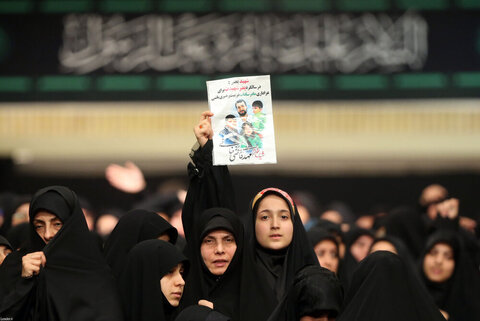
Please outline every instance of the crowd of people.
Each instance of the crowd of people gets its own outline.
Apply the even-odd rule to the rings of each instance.
[[[111,165],[106,169],[106,178],[115,187],[127,193],[144,195],[127,213],[111,210],[95,217],[71,188],[63,186],[50,186],[40,189],[31,198],[3,192],[0,196],[0,317],[4,320],[74,320],[179,321],[210,320],[256,321],[433,320],[469,321],[480,320],[480,230],[476,221],[462,214],[459,209],[460,200],[450,197],[446,188],[437,184],[428,185],[420,194],[418,207],[403,206],[356,218],[342,202],[320,209],[310,194],[285,191],[275,187],[266,187],[251,198],[248,216],[238,212],[232,180],[227,166],[212,166],[212,143],[211,112],[203,112],[194,130],[197,143],[188,166],[189,186],[185,189],[163,189],[145,197],[146,184],[140,169],[135,164]]]

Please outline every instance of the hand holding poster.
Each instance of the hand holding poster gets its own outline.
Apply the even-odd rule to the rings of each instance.
[[[264,76],[241,77],[207,81],[207,88],[209,108],[215,114],[212,118],[213,140],[213,165],[253,164],[276,163],[276,156],[270,81],[270,75],[262,75]]]

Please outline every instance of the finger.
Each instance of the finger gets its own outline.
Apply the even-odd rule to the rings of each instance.
[[[40,261],[36,262],[28,262],[25,266],[26,269],[35,270],[39,270],[42,265],[41,266],[42,262]]]
[[[133,162],[129,161],[125,162],[125,167],[132,169],[134,169],[138,168]]]
[[[39,261],[41,260],[41,256],[38,254],[34,254],[36,255],[29,255],[25,257],[26,260],[33,261]]]
[[[210,111],[205,111],[203,112],[202,113],[200,119],[201,121],[210,118],[208,117],[212,117],[214,114]]]
[[[41,256],[41,263],[42,267],[44,267],[46,263],[46,257],[44,253],[42,251]]]
[[[40,266],[38,266],[34,265],[30,267],[30,270],[35,273],[35,272],[39,272],[40,268]]]
[[[105,171],[106,176],[115,176],[115,175],[118,171],[119,168],[122,168],[119,165],[115,164],[111,164],[109,165],[108,165]]]
[[[30,259],[28,260],[24,263],[31,265],[39,266],[42,262],[41,259]]]
[[[44,253],[43,251],[39,251],[37,252],[31,253],[32,256],[34,256],[34,258],[38,259],[42,259],[40,258],[44,257]]]
[[[198,127],[202,128],[206,128],[210,127],[210,123],[206,120],[200,122],[200,126]]]

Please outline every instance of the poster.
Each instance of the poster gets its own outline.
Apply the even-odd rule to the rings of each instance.
[[[276,154],[271,93],[270,80],[269,74],[261,76],[239,77],[211,81],[207,81],[207,88],[209,108],[215,114],[212,118],[213,138],[213,165],[255,164],[276,163]]]

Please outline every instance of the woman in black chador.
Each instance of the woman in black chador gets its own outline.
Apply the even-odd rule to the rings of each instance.
[[[480,320],[480,274],[471,257],[468,256],[461,239],[455,232],[446,230],[439,230],[433,234],[428,238],[420,264],[421,266],[420,271],[423,280],[428,290],[438,307],[447,318],[451,321]]]
[[[185,284],[184,279],[188,272],[189,265],[186,257],[173,245],[167,242],[160,240],[146,240],[133,247],[128,256],[125,267],[119,281],[119,288],[122,300],[122,305],[124,312],[126,321],[172,321],[177,313],[177,308],[182,298]]]
[[[30,240],[27,247],[11,254],[7,257],[0,270],[0,317],[14,320],[83,321],[88,320],[115,321],[123,319],[113,277],[92,235],[88,230],[83,213],[75,193],[66,187],[52,186],[38,191],[32,199],[29,212],[30,218]]]
[[[334,320],[340,313],[343,300],[343,289],[335,273],[325,268],[318,266],[307,266],[298,272],[291,287],[270,317],[268,321],[293,321],[316,320]]]
[[[345,292],[344,309],[337,321],[383,321],[387,320],[392,321],[440,321],[444,319],[433,301],[420,281],[398,255],[385,251],[377,251],[367,256],[364,260],[360,262],[352,277],[349,289]]]
[[[107,262],[111,267],[113,275],[118,278],[120,276],[125,264],[128,253],[134,246],[140,242],[151,239],[162,239],[171,243],[174,245],[178,235],[177,230],[155,212],[139,209],[135,209],[128,212],[126,215],[122,216],[106,242],[104,250],[104,254]]]

